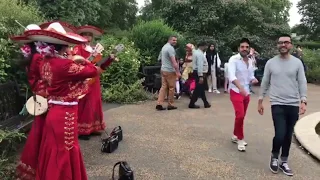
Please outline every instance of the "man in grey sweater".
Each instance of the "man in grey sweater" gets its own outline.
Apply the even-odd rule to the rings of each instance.
[[[267,91],[269,90],[269,94],[271,105],[272,118],[275,130],[275,135],[273,139],[272,152],[269,168],[273,173],[277,173],[280,168],[286,175],[290,176],[294,175],[292,171],[289,167],[287,162],[288,162],[289,151],[294,127],[296,122],[299,118],[299,114],[304,114],[306,110],[307,100],[307,83],[302,62],[297,58],[291,55],[290,51],[292,48],[292,43],[290,35],[280,35],[277,44],[280,54],[267,61],[264,71],[264,75],[261,84],[260,94],[258,105],[258,111],[262,116],[264,112],[264,108],[262,103]],[[280,149],[281,149],[280,163],[279,161]]]

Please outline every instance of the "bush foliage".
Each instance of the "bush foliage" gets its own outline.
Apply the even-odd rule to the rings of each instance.
[[[18,45],[14,44],[9,40],[9,36],[14,35],[20,34],[25,30],[20,25],[15,22],[16,20],[23,25],[26,26],[29,24],[36,24],[44,21],[44,18],[40,14],[36,7],[31,4],[27,5],[21,3],[21,1],[15,0],[1,0],[0,3],[0,83],[8,80],[9,79],[20,79],[26,75],[23,75],[23,71],[19,71],[19,69],[15,63],[15,59],[19,58],[19,53],[17,53]],[[23,83],[20,80],[19,83]]]
[[[320,82],[320,48],[319,50],[303,49],[303,59],[307,67],[307,71],[306,73],[307,79],[309,83],[315,83],[319,84]]]
[[[0,130],[0,175],[1,179],[6,180],[13,180],[14,178],[15,172],[15,168],[16,164],[15,164],[17,148],[22,141],[25,137],[23,134],[13,131],[6,131]]]
[[[178,43],[180,42],[179,41],[185,42],[181,39],[183,39],[182,35],[175,31],[161,20],[155,20],[151,21],[141,21],[136,25],[132,28],[131,32],[129,35],[129,39],[134,42],[136,47],[140,50],[141,54],[141,58],[140,59],[143,66],[148,65],[155,64],[157,61],[158,56],[161,49],[163,45],[167,42],[169,37],[173,35],[178,36]],[[184,44],[183,44],[180,46],[184,46]],[[180,43],[178,46],[179,47]]]
[[[140,63],[139,59],[140,55],[140,51],[135,47],[133,42],[130,41],[126,38],[118,39],[112,36],[104,36],[100,43],[104,46],[106,51],[105,54],[109,54],[112,50],[116,44],[124,44],[125,50],[118,54],[119,61],[112,64],[101,76],[101,83],[103,87],[103,93],[102,91],[104,101],[108,102],[125,103],[133,103],[139,101],[148,99],[148,93],[146,93],[142,86],[142,80],[138,79]]]

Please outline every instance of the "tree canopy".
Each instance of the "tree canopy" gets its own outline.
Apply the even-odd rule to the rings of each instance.
[[[257,49],[264,51],[270,50],[270,46],[274,46],[273,42],[280,33],[290,33],[290,28],[288,24],[289,15],[288,11],[291,5],[290,0],[253,0],[249,1],[241,0],[217,0],[213,2],[212,0],[195,0],[173,1],[168,1],[152,0],[142,11],[142,18],[148,19],[162,17],[166,23],[178,31],[186,33],[191,37],[204,38],[216,42],[221,46],[233,48],[236,47],[236,41],[242,37],[248,37],[255,45]]]
[[[299,12],[302,16],[302,17],[301,21],[303,26],[300,29],[304,27],[304,32],[308,34],[309,35],[308,38],[314,40],[320,40],[320,1],[318,0],[301,0],[298,4],[297,6],[299,10]]]
[[[57,19],[71,23],[74,25],[84,25],[86,24],[95,25],[101,28],[114,28],[127,29],[131,27],[136,21],[136,15],[138,11],[137,4],[135,0],[53,0],[55,1],[47,0],[25,0],[26,3],[31,3],[35,2],[38,6],[40,11],[44,14],[47,19],[57,20]]]

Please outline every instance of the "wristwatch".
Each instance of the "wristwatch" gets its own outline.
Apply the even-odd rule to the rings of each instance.
[[[303,100],[300,102],[303,103],[306,105],[307,105],[307,101]]]

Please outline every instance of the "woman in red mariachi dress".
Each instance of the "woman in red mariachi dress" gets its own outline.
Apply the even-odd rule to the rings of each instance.
[[[44,125],[46,114],[42,114],[44,115],[35,116],[34,120],[23,150],[21,156],[20,160],[17,167],[17,178],[22,180],[27,179],[35,179],[35,170],[37,166],[38,161],[38,157],[40,146],[42,134],[42,130]],[[21,64],[26,67],[27,75],[29,84],[33,93],[39,95],[43,97],[47,97],[47,93],[45,85],[40,77],[39,67],[42,61],[42,55],[39,54],[36,49],[35,42],[34,42],[23,35],[19,35],[21,36],[16,36],[10,37],[12,41],[25,44],[20,48],[24,57],[24,59]],[[35,25],[28,25],[26,29],[40,29],[40,27]]]
[[[100,80],[100,76],[98,75],[93,83],[90,83],[89,89],[89,93],[85,96],[79,100],[78,119],[78,126],[79,138],[85,140],[89,140],[91,134],[95,133],[99,134],[99,131],[104,130],[106,126],[103,117],[102,104],[101,89]],[[92,42],[94,36],[102,36],[103,31],[93,26],[82,26],[78,28],[77,33],[84,37],[88,39],[89,43],[76,46],[73,49],[73,55],[79,55],[85,58],[85,59],[92,60],[94,55],[94,47],[91,47],[90,43]],[[103,70],[109,66],[114,59],[110,59],[100,66]]]
[[[88,92],[88,86],[85,82],[85,79],[97,76],[98,69],[90,63],[84,62],[80,65],[71,60],[67,59],[63,56],[67,50],[69,44],[77,44],[86,42],[86,39],[78,35],[66,32],[59,23],[52,23],[47,30],[29,30],[24,33],[30,39],[47,43],[38,48],[43,50],[43,62],[40,67],[40,74],[47,86],[49,110],[48,110],[44,125],[42,137],[41,146],[39,153],[38,165],[36,171],[36,180],[87,180],[87,176],[80,149],[77,137],[78,97]]]

